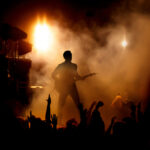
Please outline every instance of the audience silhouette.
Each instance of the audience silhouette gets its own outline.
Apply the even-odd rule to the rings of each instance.
[[[130,105],[130,116],[126,117],[119,121],[117,121],[117,117],[113,117],[109,126],[106,130],[105,128],[105,124],[101,115],[100,110],[100,108],[105,104],[101,101],[95,102],[95,101],[92,103],[89,109],[84,108],[83,104],[79,103],[80,118],[80,122],[78,123],[75,119],[71,119],[67,121],[66,126],[59,128],[57,126],[58,121],[57,123],[58,118],[55,114],[51,114],[50,108],[51,102],[50,94],[48,97],[47,104],[46,112],[45,117],[46,115],[45,120],[40,120],[42,119],[38,118],[32,114],[32,111],[30,111],[30,115],[27,120],[21,119],[23,118],[18,118],[14,116],[10,109],[7,109],[8,113],[3,116],[8,117],[6,118],[2,117],[4,123],[0,125],[3,130],[6,129],[6,131],[20,131],[24,132],[25,131],[29,133],[31,132],[36,133],[46,133],[49,137],[60,136],[67,136],[100,137],[120,137],[122,138],[127,137],[126,142],[126,144],[130,143],[131,144],[135,144],[135,146],[142,145],[143,143],[143,147],[147,147],[149,146],[150,124],[150,120],[149,116],[150,116],[149,110],[145,110],[143,113],[141,110],[141,102],[137,105],[136,105],[132,103]],[[138,141],[139,143],[135,142],[133,141]]]

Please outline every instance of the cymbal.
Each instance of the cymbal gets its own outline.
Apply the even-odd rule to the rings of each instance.
[[[27,38],[27,33],[26,33],[20,29],[16,27],[14,27],[8,24],[1,24],[0,27],[0,36],[1,36],[3,40],[9,40],[7,39],[15,40],[19,40]]]

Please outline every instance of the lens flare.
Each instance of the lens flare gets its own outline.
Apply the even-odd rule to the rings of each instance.
[[[52,33],[48,24],[44,23],[42,24],[38,23],[35,28],[34,35],[34,45],[35,49],[39,52],[45,52],[49,50],[52,43],[53,38],[52,37]]]
[[[124,46],[124,48],[127,47],[128,44],[126,40],[123,40],[121,44],[123,48]]]

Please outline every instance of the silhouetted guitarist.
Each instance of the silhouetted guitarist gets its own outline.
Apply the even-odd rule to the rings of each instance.
[[[70,95],[74,101],[77,107],[79,106],[80,102],[78,93],[77,88],[75,82],[75,81],[79,80],[83,80],[88,77],[94,75],[95,73],[84,76],[80,76],[77,71],[77,65],[71,62],[72,58],[72,55],[71,51],[67,50],[68,51],[65,51],[63,55],[65,60],[65,61],[57,66],[52,75],[52,76],[55,81],[55,89],[58,91],[59,95],[59,102],[58,111],[60,111],[64,105],[67,96]]]

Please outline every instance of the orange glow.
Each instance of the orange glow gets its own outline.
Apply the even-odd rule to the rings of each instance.
[[[51,33],[50,27],[45,21],[44,23],[40,24],[42,23],[38,23],[35,27],[34,34],[34,48],[39,52],[43,52],[41,53],[46,52],[49,50],[50,50],[51,45],[53,40],[52,35],[52,31]]]
[[[123,40],[121,44],[123,48],[124,46],[124,48],[127,47],[128,44],[126,40]]]

